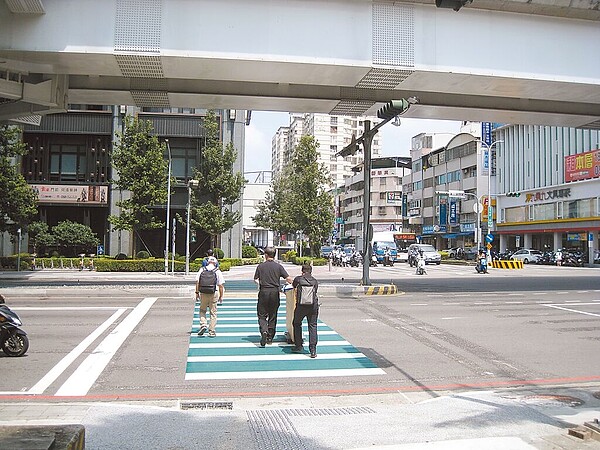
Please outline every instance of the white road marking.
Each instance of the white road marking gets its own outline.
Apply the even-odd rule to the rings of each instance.
[[[258,343],[251,343],[239,342],[237,343],[190,343],[189,348],[241,348],[258,347]],[[317,344],[321,347],[330,346],[346,346],[351,345],[348,341],[342,340],[344,341],[322,341]],[[291,347],[293,344],[276,343],[274,342],[272,346],[275,347]]]
[[[259,361],[293,360],[305,360],[308,354],[280,354],[278,355],[238,355],[216,356],[189,356],[187,360],[189,362],[236,362]],[[318,356],[319,359],[350,359],[365,358],[366,356],[361,353],[332,353],[324,354],[320,353]]]
[[[120,347],[153,305],[157,297],[143,299],[114,330],[106,337],[57,391],[56,396],[82,396],[86,395],[93,384]]]
[[[580,311],[572,309],[559,306],[555,304],[546,304],[548,305],[543,305],[545,306],[553,308],[580,314],[593,316],[598,317],[600,317],[600,314],[593,313],[582,311]],[[592,303],[577,303],[570,305],[573,306],[577,306],[594,305],[596,305]]]
[[[475,302],[472,304],[477,305],[491,305],[494,303],[490,302]]]
[[[259,334],[258,330],[255,332],[219,332],[218,335],[220,337],[252,337],[250,336],[260,337],[260,332]],[[336,335],[338,334],[334,331],[324,330],[323,331],[319,331],[318,335]],[[217,329],[219,328],[217,325]]]
[[[507,304],[523,304],[523,302],[519,301],[507,301],[503,303]]]
[[[300,370],[278,371],[237,372],[220,372],[198,373],[186,373],[185,381],[216,379],[261,379],[265,378],[282,379],[295,378],[318,377],[358,376],[379,375],[384,375],[386,372],[379,368],[365,368],[361,369],[342,369],[320,370]],[[308,354],[304,356],[308,359]]]
[[[428,306],[428,304],[426,303],[412,303],[409,305],[414,306]]]
[[[440,319],[442,320],[449,320],[462,319],[466,317],[455,316],[457,317],[444,317]]]
[[[254,328],[258,329],[258,325],[253,323],[254,324],[220,324],[220,317],[218,320],[219,322],[216,327],[217,329],[232,328]],[[327,327],[326,323],[318,323],[316,327]],[[378,321],[375,319],[364,319],[363,322],[372,321]],[[285,326],[286,322],[277,323],[278,325]],[[303,323],[303,329],[305,329],[308,327]],[[194,322],[199,322],[199,320],[194,320]]]
[[[89,310],[109,310],[122,309],[124,310],[129,309],[132,307],[104,306],[75,307],[75,306],[62,307],[57,306],[53,307],[15,307],[11,309],[22,311],[66,311]]]
[[[82,341],[70,352],[63,358],[37,383],[29,390],[29,393],[36,394],[42,394],[84,351],[103,333],[125,312],[127,308],[120,308],[108,319]]]

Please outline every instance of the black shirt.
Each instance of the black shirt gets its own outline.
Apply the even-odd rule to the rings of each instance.
[[[257,266],[254,279],[259,279],[260,285],[260,289],[271,288],[279,289],[280,283],[280,278],[288,278],[288,274],[282,265],[273,260],[267,260]]]

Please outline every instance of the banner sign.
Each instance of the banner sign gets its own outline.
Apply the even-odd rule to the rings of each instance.
[[[600,177],[600,149],[586,152],[578,154],[566,156],[564,159],[565,181],[568,182]]]
[[[439,222],[440,225],[446,225],[447,221],[447,206],[446,202],[442,202],[440,205],[440,209]]]
[[[108,186],[74,185],[59,185],[31,184],[30,186],[37,195],[39,203],[52,203],[75,204],[87,204],[106,205],[108,198]]]
[[[490,147],[492,143],[492,123],[488,122],[482,122],[481,127],[482,125],[482,131],[481,135],[482,137],[482,141],[486,143]]]
[[[402,192],[387,192],[387,203],[396,203],[402,201]]]
[[[457,203],[454,199],[450,199],[449,208],[450,212],[449,213],[449,223],[451,224],[455,224],[458,222],[457,219]]]

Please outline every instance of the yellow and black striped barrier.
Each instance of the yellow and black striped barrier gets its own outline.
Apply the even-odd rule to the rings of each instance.
[[[493,268],[508,269],[523,269],[523,261],[521,260],[494,260],[493,263]]]
[[[397,285],[391,285],[375,286],[371,286],[365,287],[365,295],[392,295],[398,293]]]

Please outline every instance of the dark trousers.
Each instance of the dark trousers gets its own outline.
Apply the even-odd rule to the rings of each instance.
[[[280,294],[278,288],[267,288],[265,289],[260,289],[258,295],[257,313],[259,328],[261,335],[265,332],[267,332],[268,337],[273,338],[276,332],[277,314],[280,303]]]
[[[318,304],[312,305],[296,305],[293,322],[294,336],[294,342],[296,346],[300,347],[302,342],[302,322],[306,316],[308,322],[309,342],[309,349],[316,349],[318,339],[317,334],[317,323],[319,308]]]

